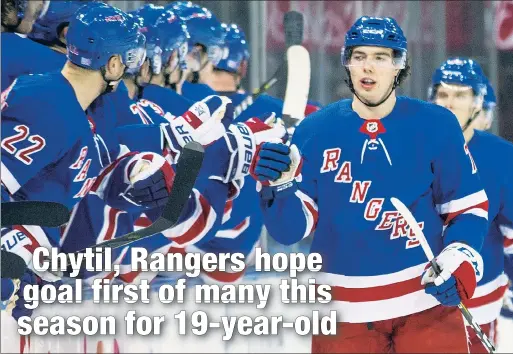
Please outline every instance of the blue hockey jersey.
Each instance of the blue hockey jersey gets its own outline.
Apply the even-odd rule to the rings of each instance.
[[[157,102],[162,108],[165,112],[168,112],[175,116],[179,116],[186,112],[196,101],[189,99],[184,96],[180,95],[173,90],[155,85],[149,85],[142,90],[141,94],[142,98],[152,102]]]
[[[208,86],[208,85],[200,83],[192,83],[185,81],[182,86],[182,96],[195,102],[200,100],[211,95],[215,95],[218,93]]]
[[[62,69],[66,61],[66,56],[51,49],[43,45],[33,41],[18,34],[5,32],[1,34],[2,61],[1,66],[1,91],[5,90],[18,76],[33,73],[45,73]]]
[[[327,307],[339,311],[338,321],[357,323],[385,320],[419,312],[439,305],[435,298],[425,293],[421,285],[421,276],[426,266],[427,259],[415,235],[390,202],[390,197],[396,197],[409,207],[424,232],[435,255],[449,244],[456,241],[465,242],[475,249],[480,251],[487,228],[488,201],[470,153],[466,147],[459,125],[454,115],[444,108],[406,97],[398,97],[392,112],[382,119],[364,120],[353,111],[350,99],[336,102],[307,117],[297,128],[291,142],[298,147],[303,158],[301,175],[297,178],[299,189],[293,194],[262,203],[265,224],[272,237],[285,244],[292,244],[307,236],[315,229],[311,252],[319,252],[323,258],[323,273],[316,275],[317,282],[332,286],[332,301]]]
[[[73,88],[60,73],[20,76],[2,94],[2,183],[15,200],[33,200],[52,201],[64,204],[70,209],[84,197],[92,187],[102,168],[100,159],[101,153],[98,149],[90,122],[76,98]],[[54,245],[58,244],[58,236],[55,236],[55,229],[48,232]]]
[[[484,272],[483,277],[479,282],[472,299],[464,303],[469,309],[476,321],[480,324],[488,324],[498,318],[501,310],[503,296],[508,287],[508,278],[504,272],[504,253],[508,248],[508,244],[513,244],[513,144],[499,137],[487,132],[475,131],[474,135],[467,145],[478,167],[480,176],[489,200],[489,219],[490,223],[481,253],[484,263]]]

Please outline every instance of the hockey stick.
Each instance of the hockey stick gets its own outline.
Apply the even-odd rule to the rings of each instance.
[[[70,213],[67,207],[59,203],[54,202],[32,201],[16,201],[14,202],[9,202],[1,203],[1,226],[24,225],[33,225],[45,227],[59,227],[69,221]]]
[[[174,226],[178,221],[184,207],[188,200],[201,168],[204,156],[204,149],[202,145],[193,141],[186,144],[183,149],[177,164],[176,170],[176,174],[171,192],[168,200],[160,217],[148,227],[127,234],[92,246],[98,248],[104,248],[108,247],[114,249],[127,245],[131,243],[162,232]],[[74,252],[75,253],[81,253],[86,249]]]
[[[286,49],[295,45],[301,45],[303,38],[303,33],[304,23],[303,16],[301,13],[294,11],[285,12],[283,23],[285,32],[285,41]],[[254,90],[252,94],[247,96],[240,104],[235,107],[234,112],[234,120],[243,112],[261,95],[268,91],[278,81],[278,77],[286,67],[288,55],[280,65],[272,77],[264,83],[257,89]]]
[[[435,262],[435,258],[422,230],[408,208],[398,199],[392,197],[391,202],[394,206],[404,218],[412,230],[419,241],[421,246],[433,269],[438,276],[441,272],[439,265]],[[493,353],[496,349],[479,325],[461,301],[458,306],[463,316],[473,329],[489,353]]]
[[[310,87],[310,58],[308,50],[300,45],[294,45],[287,49],[287,83],[282,113],[282,117],[286,128],[295,127],[305,116],[305,111],[307,104]]]

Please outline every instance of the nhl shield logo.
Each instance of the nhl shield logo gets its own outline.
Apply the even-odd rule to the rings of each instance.
[[[378,130],[378,126],[377,122],[367,122],[367,127],[366,127],[368,132],[371,133],[376,133]]]

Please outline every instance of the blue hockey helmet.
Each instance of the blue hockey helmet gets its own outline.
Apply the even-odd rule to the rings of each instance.
[[[123,63],[126,67],[128,72],[138,71],[145,59],[146,54],[145,43],[145,37],[140,31],[140,27],[135,19],[119,9],[106,4],[101,3],[101,6],[83,6],[77,11],[76,15],[70,22],[67,34],[67,57],[74,64],[84,68],[98,70],[105,66],[110,58],[115,55],[120,55]]]
[[[34,24],[32,31],[27,37],[37,40],[42,40],[48,42],[59,42],[59,34],[64,27],[67,26],[77,10],[88,2],[87,0],[63,0],[59,1],[51,1],[45,15],[40,17]]]
[[[383,18],[363,16],[359,18],[347,32],[345,38],[345,42],[341,52],[342,64],[345,66],[355,65],[351,61],[352,48],[359,46],[375,46],[389,48],[393,49],[394,56],[393,65],[395,69],[403,69],[406,67],[407,45],[407,40],[401,28],[398,24],[395,19],[388,17]]]
[[[225,48],[223,57],[215,67],[218,69],[234,73],[240,73],[243,78],[245,76],[247,68],[247,63],[250,57],[250,55],[245,35],[242,29],[236,24],[221,24],[227,33],[224,40],[225,44]]]
[[[438,68],[434,72],[429,92],[429,99],[434,101],[436,94],[436,90],[439,85],[448,84],[464,86],[472,88],[474,95],[479,98],[483,98],[486,94],[486,85],[483,79],[482,71],[476,62],[471,59],[455,57],[447,60]]]
[[[170,9],[184,21],[190,36],[189,41],[189,51],[193,50],[194,46],[198,44],[204,46],[207,52],[209,60],[216,66],[223,57],[224,39],[226,32],[221,23],[208,9],[200,6],[189,1],[179,1],[170,4],[166,8]]]
[[[480,75],[481,75],[483,83],[486,87],[486,94],[484,95],[483,102],[483,109],[486,111],[492,110],[495,108],[496,104],[496,98],[494,90],[489,80],[484,73],[481,66],[475,61],[474,62],[475,65],[474,70]]]
[[[147,56],[150,60],[152,65],[152,69],[155,74],[159,74],[163,68],[169,65],[172,72],[179,64],[183,70],[186,66],[186,56],[188,52],[188,45],[189,35],[185,24],[172,10],[161,7],[145,5],[145,9],[138,12],[142,19],[142,27],[141,31],[145,34],[147,42],[146,44]],[[177,54],[171,64],[169,61],[176,50]]]

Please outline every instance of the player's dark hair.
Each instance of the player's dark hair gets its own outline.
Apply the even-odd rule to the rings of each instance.
[[[400,86],[407,78],[410,74],[411,72],[410,59],[408,55],[406,58],[406,60],[405,67],[400,71],[397,77],[397,86]]]

